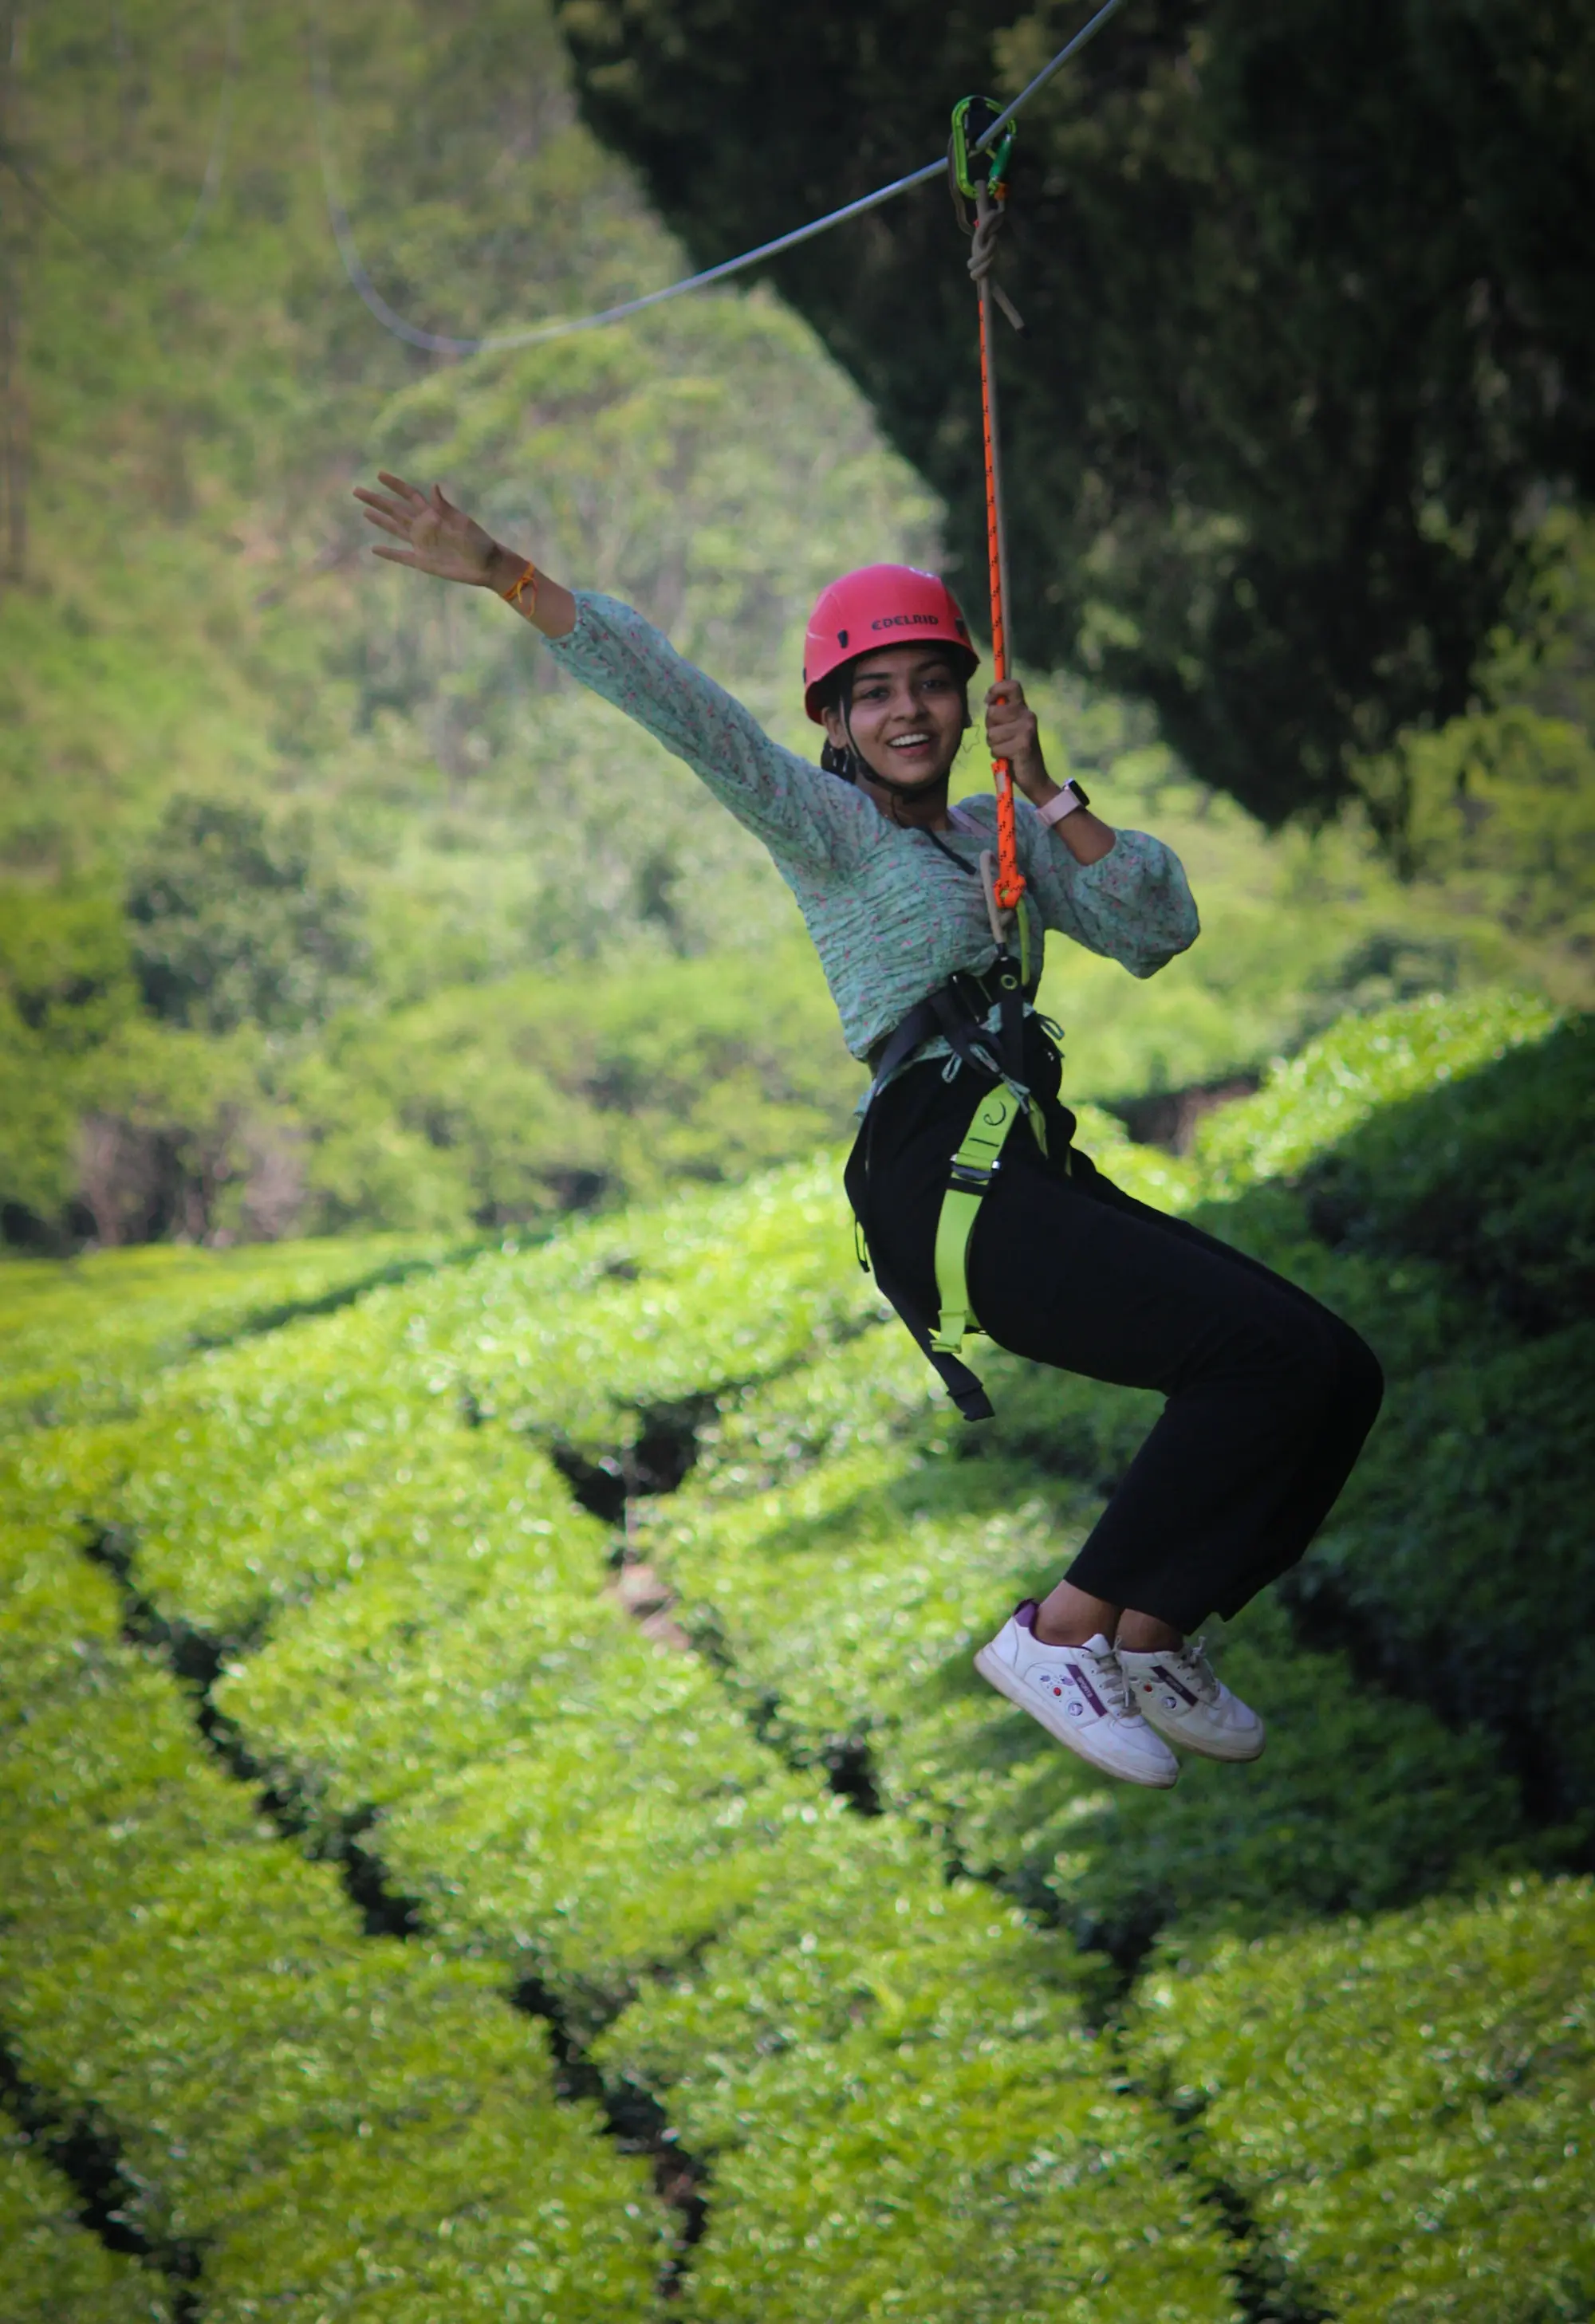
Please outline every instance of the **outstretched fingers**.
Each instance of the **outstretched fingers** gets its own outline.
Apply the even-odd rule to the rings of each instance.
[[[379,493],[359,484],[353,488],[354,497],[362,503],[367,521],[407,540],[417,518],[439,513],[431,500],[401,477],[389,472],[378,472],[378,481],[388,490]]]
[[[367,521],[403,539],[410,538],[410,520],[393,506],[358,489],[355,496],[364,503],[364,513]]]

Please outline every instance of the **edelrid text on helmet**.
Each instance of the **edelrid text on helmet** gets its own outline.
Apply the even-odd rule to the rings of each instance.
[[[965,678],[978,665],[963,615],[946,584],[937,576],[908,566],[883,564],[863,567],[830,584],[817,600],[808,622],[802,671],[806,715],[817,724],[822,723],[820,697],[826,678],[866,649],[864,640],[895,630],[912,630],[917,638],[944,642],[955,656]]]

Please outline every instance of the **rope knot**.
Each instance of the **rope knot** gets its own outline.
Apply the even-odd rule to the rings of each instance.
[[[983,294],[988,289],[1012,327],[1022,334],[1025,327],[1023,320],[993,273],[998,236],[1006,218],[1005,206],[982,188],[977,195],[977,217],[971,230],[972,241],[967,271]]]

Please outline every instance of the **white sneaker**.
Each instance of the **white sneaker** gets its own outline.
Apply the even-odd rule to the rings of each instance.
[[[1242,1762],[1257,1758],[1266,1745],[1266,1727],[1260,1717],[1215,1676],[1200,1637],[1176,1649],[1145,1652],[1117,1649],[1118,1661],[1134,1699],[1148,1722],[1177,1747],[1215,1760]]]
[[[1034,1635],[1038,1601],[1024,1600],[994,1639],[975,1654],[975,1667],[988,1683],[1037,1720],[1055,1738],[1100,1770],[1148,1787],[1168,1787],[1177,1780],[1180,1762],[1138,1711],[1128,1692],[1112,1646],[1100,1634],[1084,1645],[1060,1646],[1043,1645]]]

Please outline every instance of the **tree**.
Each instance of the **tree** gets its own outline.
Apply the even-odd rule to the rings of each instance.
[[[320,1021],[348,994],[367,966],[358,899],[320,861],[309,819],[301,814],[272,820],[254,807],[184,795],[172,801],[153,844],[130,877],[125,903],[134,968],[148,1010],[169,1023],[219,1033],[250,1023],[287,1032]]]
[[[1232,0],[1133,0],[1025,115],[1005,274],[1029,329],[1001,350],[1019,650],[1036,660],[1070,662],[1155,704],[1165,733],[1201,775],[1271,822],[1331,811],[1350,771],[1410,726],[1439,724],[1467,707],[1487,641],[1534,569],[1535,510],[1595,483],[1595,318],[1587,293],[1588,220],[1595,208],[1595,15],[1573,0],[1310,0],[1281,11]],[[593,127],[633,160],[699,263],[718,260],[922,162],[952,98],[972,89],[1015,90],[1080,21],[1079,11],[984,0],[937,11],[895,0],[739,10],[720,0],[567,0],[561,16]],[[868,392],[888,433],[949,498],[953,554],[978,607],[981,512],[971,295],[947,209],[932,188],[782,259],[771,272]]]

